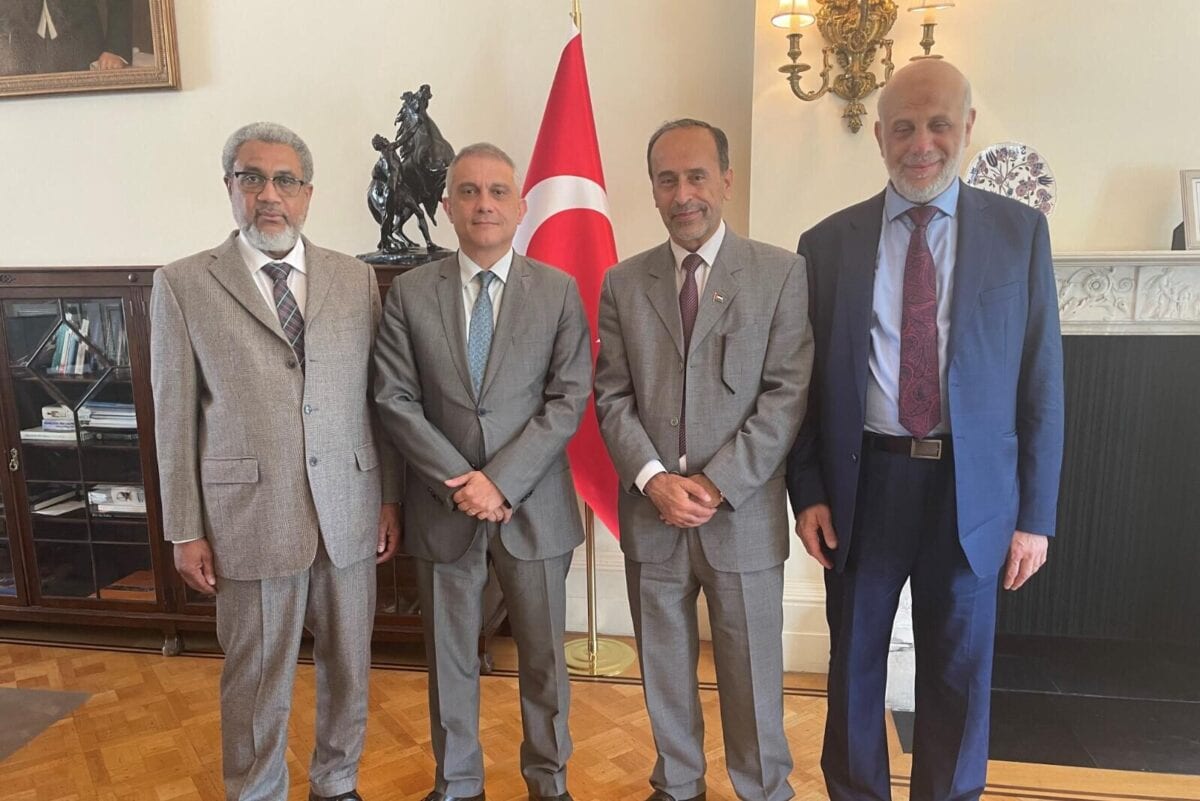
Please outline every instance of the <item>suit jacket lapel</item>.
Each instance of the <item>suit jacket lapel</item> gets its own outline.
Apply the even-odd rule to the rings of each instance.
[[[473,397],[474,395],[466,360],[465,322],[457,254],[441,260],[437,293],[445,335],[454,365],[467,392]]]
[[[486,394],[497,373],[512,340],[516,327],[522,318],[522,310],[528,291],[531,274],[528,263],[522,256],[515,254],[504,290],[500,307],[499,317],[496,321],[488,360],[480,396]]]
[[[669,243],[664,243],[653,255],[653,260],[647,275],[646,294],[652,306],[656,311],[675,345],[679,357],[683,357],[683,337],[678,295],[675,277],[675,263]]]
[[[264,301],[261,291],[249,271],[237,248],[234,238],[237,234],[235,233],[222,245],[210,252],[214,260],[209,266],[209,272],[247,311],[283,341],[287,342],[275,311]]]
[[[326,252],[322,249],[314,246],[305,238],[307,297],[303,315],[306,327],[316,318],[336,278],[335,269],[326,257]]]
[[[849,220],[851,235],[845,239],[845,250],[840,263],[834,320],[844,320],[852,358],[852,366],[861,410],[865,410],[865,398],[875,277],[882,226],[884,194],[881,193],[863,206],[860,213]]]
[[[731,305],[732,300],[739,290],[738,275],[751,257],[745,242],[726,227],[725,237],[710,270],[703,292],[700,297],[698,311],[691,339],[691,347],[695,348],[701,343],[719,319]]]
[[[966,331],[975,310],[978,306],[978,297],[983,280],[988,270],[995,230],[984,221],[985,210],[989,202],[987,192],[961,185],[958,209],[958,230],[951,302],[950,323],[947,347],[947,367],[953,363],[962,332]]]

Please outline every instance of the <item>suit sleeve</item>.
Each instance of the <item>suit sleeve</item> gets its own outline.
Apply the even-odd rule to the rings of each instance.
[[[663,461],[641,423],[638,411],[638,404],[624,340],[619,311],[612,286],[611,271],[605,275],[601,293],[598,318],[600,344],[595,377],[595,404],[600,430],[618,474],[621,486],[630,492],[637,492],[635,479],[644,466],[651,461]]]
[[[425,416],[420,380],[401,293],[400,278],[393,280],[383,310],[383,314],[375,345],[375,396],[379,417],[384,430],[407,461],[407,465],[423,475],[431,488],[438,489],[439,498],[448,509],[456,508],[451,497],[453,493],[443,482],[447,479],[467,473],[473,469],[471,464]]]
[[[170,542],[195,540],[204,537],[198,446],[199,380],[195,357],[184,315],[164,270],[159,269],[155,274],[151,300],[151,380],[155,417],[155,430],[165,539]]]
[[[555,338],[543,393],[544,403],[539,412],[528,421],[520,433],[499,450],[482,470],[496,485],[515,510],[547,472],[552,463],[563,451],[580,424],[591,388],[592,368],[589,329],[576,282],[572,278],[566,288],[558,318]]]
[[[372,398],[368,398],[368,403],[371,410],[371,421],[381,465],[381,498],[383,503],[399,503],[403,496],[403,462],[394,444],[384,431],[380,418],[378,409]],[[378,286],[373,268],[368,267],[368,288],[371,314],[372,346],[368,368],[368,388],[375,386],[376,363],[375,356],[375,338],[379,329],[382,309]]]
[[[808,400],[798,435],[787,457],[786,480],[793,511],[797,514],[804,509],[817,504],[827,504],[828,500],[820,465],[820,372],[823,366],[820,354],[814,351],[812,375],[808,391]],[[818,291],[817,282],[817,272],[809,244],[806,236],[801,238],[797,251],[805,261],[808,280],[808,310],[810,322],[816,320],[815,304]]]
[[[1055,532],[1057,502],[1063,453],[1064,420],[1063,358],[1057,294],[1047,222],[1039,213],[1033,238],[1029,274],[1029,309],[1017,396],[1018,476],[1020,501],[1017,524],[1018,530],[1052,537]]]
[[[703,468],[703,472],[723,493],[728,504],[735,510],[758,491],[781,465],[794,441],[805,410],[813,358],[813,339],[807,313],[807,279],[803,260],[797,257],[788,269],[771,321],[760,383],[760,392],[753,411],[735,435],[720,448]]]

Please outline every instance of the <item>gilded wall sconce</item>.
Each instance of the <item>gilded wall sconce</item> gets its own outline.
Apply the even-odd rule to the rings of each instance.
[[[859,132],[866,110],[863,100],[886,83],[895,68],[892,59],[892,40],[885,38],[897,19],[897,4],[892,0],[815,0],[821,5],[814,11],[810,10],[809,0],[780,0],[779,11],[771,20],[776,26],[790,29],[788,55],[792,63],[778,69],[787,76],[791,90],[801,100],[812,101],[830,92],[848,102],[843,116],[852,132]],[[820,73],[821,86],[811,92],[800,87],[801,76],[812,67],[799,61],[801,34],[798,29],[815,23],[827,43],[823,50],[823,67]],[[872,71],[878,54],[881,49],[882,80]],[[839,72],[831,79],[835,61]]]

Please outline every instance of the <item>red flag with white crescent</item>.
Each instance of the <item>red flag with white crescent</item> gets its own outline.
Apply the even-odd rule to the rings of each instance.
[[[515,236],[514,247],[518,252],[566,271],[577,280],[591,329],[594,361],[598,346],[596,336],[600,292],[604,271],[616,262],[616,252],[586,72],[580,32],[575,28],[561,55],[522,191],[529,208]],[[617,508],[618,479],[599,432],[593,401],[589,401],[581,426],[567,448],[577,491],[611,532],[618,534]]]

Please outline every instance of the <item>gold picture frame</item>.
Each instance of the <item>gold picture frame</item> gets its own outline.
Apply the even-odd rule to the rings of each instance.
[[[173,0],[96,0],[95,13],[78,25],[69,17],[83,6],[89,15],[92,11],[91,5],[77,3],[68,11],[55,0],[14,0],[0,3],[0,98],[64,93],[121,91],[143,89],[180,88],[177,40]],[[103,30],[93,35],[102,37],[107,47],[111,25],[130,25],[129,53],[118,54],[128,65],[114,69],[97,69],[98,53],[92,67],[65,71],[38,71],[40,63],[61,63],[46,56],[57,42],[65,42],[58,55],[70,54],[70,61],[85,63],[92,54],[70,49],[77,41],[88,41],[76,35],[81,26],[89,24],[94,28],[98,21]],[[117,10],[124,12],[122,17],[113,16]]]

